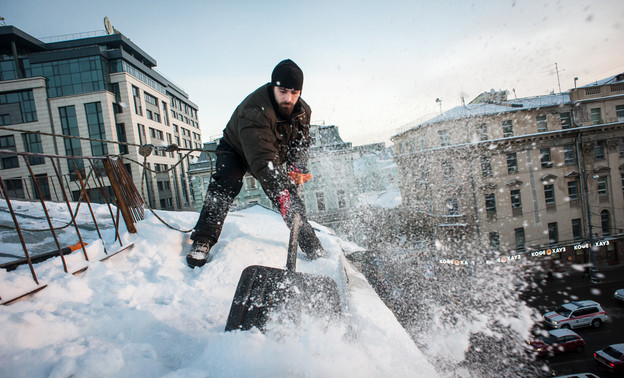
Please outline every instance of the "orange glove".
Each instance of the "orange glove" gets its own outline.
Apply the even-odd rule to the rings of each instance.
[[[305,168],[301,168],[295,165],[290,165],[288,170],[288,174],[290,178],[298,184],[302,184],[307,182],[311,180],[312,176]]]

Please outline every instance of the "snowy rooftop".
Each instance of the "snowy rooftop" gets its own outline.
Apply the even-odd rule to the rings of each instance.
[[[579,88],[584,88],[609,84],[624,83],[624,73],[619,73],[621,74],[614,75],[610,77],[596,81],[587,85],[581,87]]]
[[[406,130],[396,135],[400,135],[409,130],[437,123],[475,117],[533,109],[562,105],[570,102],[569,92],[558,94],[554,94],[513,99],[495,102],[486,102],[472,103],[465,105],[455,107],[435,117],[420,123],[412,122],[405,125],[401,129]]]
[[[522,98],[509,100],[498,103],[482,103],[470,104],[463,106],[458,106],[448,111],[421,124],[425,125],[458,119],[511,112],[516,111],[561,105],[570,102],[569,93],[565,93]]]
[[[289,232],[279,214],[258,206],[232,213],[227,217],[219,243],[213,249],[213,260],[202,268],[192,269],[186,266],[185,257],[189,247],[188,235],[165,227],[149,212],[146,220],[138,223],[136,234],[121,233],[125,243],[134,243],[134,247],[105,261],[97,261],[103,254],[103,244],[99,240],[88,245],[89,263],[76,253],[66,256],[72,272],[84,263],[90,268],[80,275],[65,274],[58,258],[37,264],[38,279],[49,286],[28,299],[0,308],[0,357],[0,377],[7,377],[206,377],[346,377],[436,377],[436,371],[362,275],[347,262],[342,253],[357,251],[356,246],[339,238],[329,229],[313,224],[328,254],[327,258],[311,261],[299,256],[297,271],[328,276],[337,282],[341,296],[344,318],[335,324],[321,326],[310,319],[296,326],[284,320],[268,324],[266,334],[256,330],[223,332],[237,283],[244,267],[256,264],[284,269]],[[0,269],[0,296],[4,299],[35,285],[27,265],[10,272]],[[158,211],[170,225],[184,229],[192,228],[198,213]],[[59,224],[68,218],[63,205],[50,204],[52,216]],[[14,204],[22,215],[36,209],[37,204],[25,202]],[[5,201],[0,201],[0,219],[3,224],[11,224]],[[3,242],[6,250],[19,249],[19,242]],[[103,235],[106,240],[113,236],[110,227]],[[463,358],[464,347],[457,349],[458,358]],[[466,340],[470,336],[467,330],[460,338]],[[460,340],[448,345],[465,345]],[[95,209],[106,214],[105,207]]]

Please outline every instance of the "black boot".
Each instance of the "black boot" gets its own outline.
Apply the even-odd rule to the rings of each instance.
[[[211,246],[209,243],[194,241],[190,251],[186,256],[187,264],[192,268],[196,267],[200,267],[206,264],[210,259],[210,253]]]

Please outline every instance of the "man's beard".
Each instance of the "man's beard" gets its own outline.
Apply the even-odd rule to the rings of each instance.
[[[292,113],[294,108],[294,104],[286,103],[287,102],[283,102],[278,104],[278,111],[282,117],[289,117]]]

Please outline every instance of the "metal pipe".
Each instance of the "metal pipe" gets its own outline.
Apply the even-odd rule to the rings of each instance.
[[[30,175],[33,181],[33,185],[38,195],[48,222],[49,227],[52,234],[62,260],[65,271],[67,274],[68,270],[61,247],[50,218],[49,213],[45,204],[45,199],[41,190],[40,186],[28,161],[27,156],[23,155],[24,160],[30,173]]]
[[[95,225],[99,238],[103,240],[102,236],[100,232],[99,227],[92,208],[89,197],[84,184],[82,176],[79,169],[78,168],[74,157],[71,157],[72,162],[76,171],[77,177],[80,183],[82,191],[83,194],[88,207]],[[89,177],[91,173],[90,171],[89,175]]]
[[[56,165],[54,162],[54,159],[51,158],[50,160],[57,177],[57,178],[61,184],[61,191],[62,193],[69,211],[70,217],[73,214],[71,206],[64,187],[61,182],[61,177]],[[71,221],[73,224],[78,237],[81,244],[84,255],[87,260],[89,260],[85,246],[76,221],[76,217],[72,217]]]
[[[121,246],[123,246],[123,243],[119,234],[118,229],[118,224],[115,220],[109,199],[109,195],[107,194],[105,189],[105,185],[103,181],[99,175],[96,175],[95,178],[97,185],[98,190],[106,203],[115,229],[115,240],[119,240]],[[91,159],[88,159],[92,166],[97,165]]]
[[[0,188],[3,193],[8,207],[14,223],[16,228],[17,233],[23,248],[29,267],[32,276],[35,282],[39,285],[39,281],[38,280],[25,242],[18,222],[15,214],[6,188],[1,176],[0,177]]]

